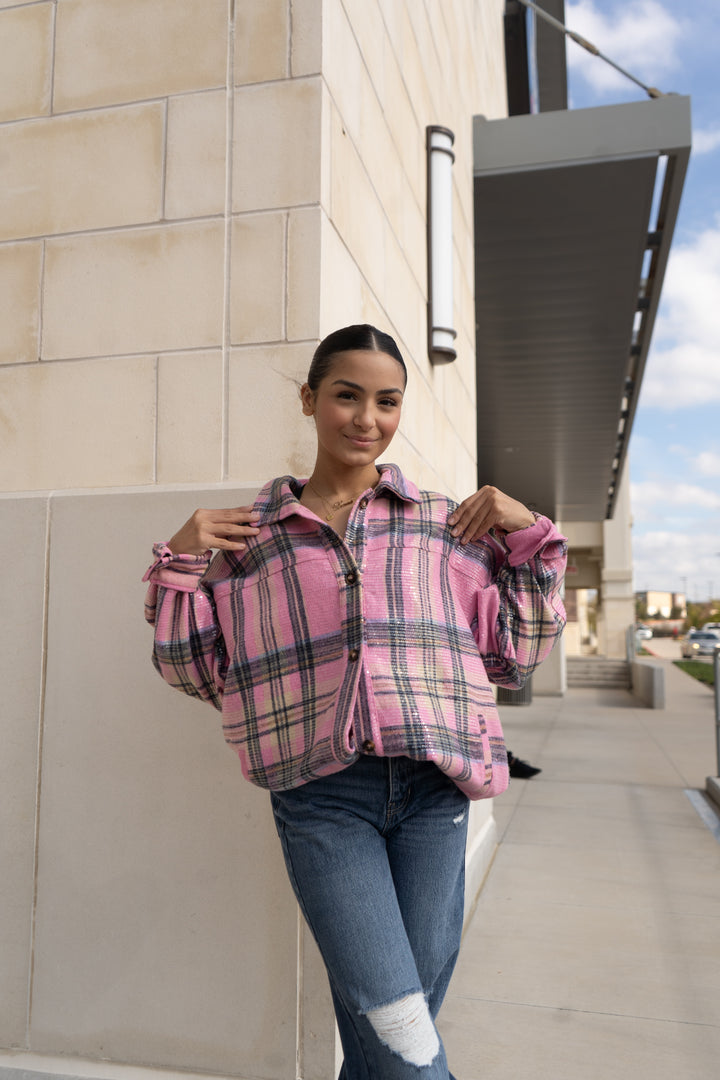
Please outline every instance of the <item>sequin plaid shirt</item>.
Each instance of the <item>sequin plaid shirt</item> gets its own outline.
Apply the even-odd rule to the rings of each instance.
[[[154,664],[165,680],[179,690],[213,703],[221,711],[225,738],[238,754],[245,777],[263,788],[288,789],[347,767],[363,753],[434,761],[472,800],[497,795],[508,785],[508,771],[501,728],[490,683],[518,688],[551,649],[565,622],[560,593],[567,546],[552,522],[540,515],[533,526],[511,534],[498,533],[464,545],[452,536],[446,520],[457,504],[440,494],[418,490],[394,465],[383,465],[379,484],[356,499],[344,538],[298,501],[304,483],[286,475],[269,483],[257,497],[259,535],[249,537],[246,551],[203,556],[174,556],[165,545],[155,545],[156,561],[147,573],[146,619],[155,627]]]

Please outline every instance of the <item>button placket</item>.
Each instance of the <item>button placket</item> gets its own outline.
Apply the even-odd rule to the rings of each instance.
[[[363,618],[361,584],[361,561],[365,543],[363,514],[370,500],[363,498],[349,519],[345,537],[341,537],[328,527],[326,533],[328,544],[337,563],[338,583],[346,615],[348,634],[346,639],[347,655],[347,665],[346,678],[353,684],[362,676],[359,662],[362,652]],[[355,744],[352,718],[346,732],[349,746]]]
[[[346,545],[353,548],[355,561],[358,567],[362,567],[365,542],[365,520],[364,515],[371,500],[367,497],[363,497],[354,509],[348,523],[346,534]]]

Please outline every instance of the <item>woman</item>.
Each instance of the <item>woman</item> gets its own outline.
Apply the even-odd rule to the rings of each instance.
[[[559,594],[566,544],[551,522],[490,486],[457,505],[439,494],[419,491],[394,465],[376,465],[398,428],[406,382],[406,366],[392,337],[363,324],[338,330],[319,345],[301,393],[302,411],[316,421],[316,464],[307,482],[281,476],[262,489],[253,507],[197,511],[166,545],[156,545],[147,603],[147,618],[155,627],[154,664],[172,686],[212,702],[222,713],[225,737],[238,753],[245,776],[269,791],[291,883],[327,967],[345,1058],[339,1080],[449,1080],[448,1065],[434,1022],[455,964],[462,925],[468,800],[498,795],[508,785],[507,761],[490,682],[518,687],[550,650],[565,620]]]

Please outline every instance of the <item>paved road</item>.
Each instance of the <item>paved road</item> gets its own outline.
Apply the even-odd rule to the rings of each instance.
[[[680,641],[672,638],[654,638],[642,643],[648,652],[658,658],[666,660],[672,660],[681,659],[681,652]],[[693,659],[710,664],[713,664],[713,658],[708,656],[698,656]]]
[[[672,660],[681,659],[680,641],[676,640],[671,637],[655,637],[642,643],[646,650],[656,657],[663,659]]]

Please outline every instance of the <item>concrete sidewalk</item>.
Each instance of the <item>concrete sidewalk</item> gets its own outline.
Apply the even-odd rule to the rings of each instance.
[[[494,802],[501,843],[466,934],[461,957],[439,1020],[451,1068],[458,1080],[698,1080],[720,1075],[720,828],[703,794],[706,776],[716,772],[713,693],[666,661],[666,710],[647,710],[623,690],[570,690],[564,698],[536,698],[531,706],[501,709],[508,744],[517,756],[543,768],[531,781],[512,781],[509,792]]]

